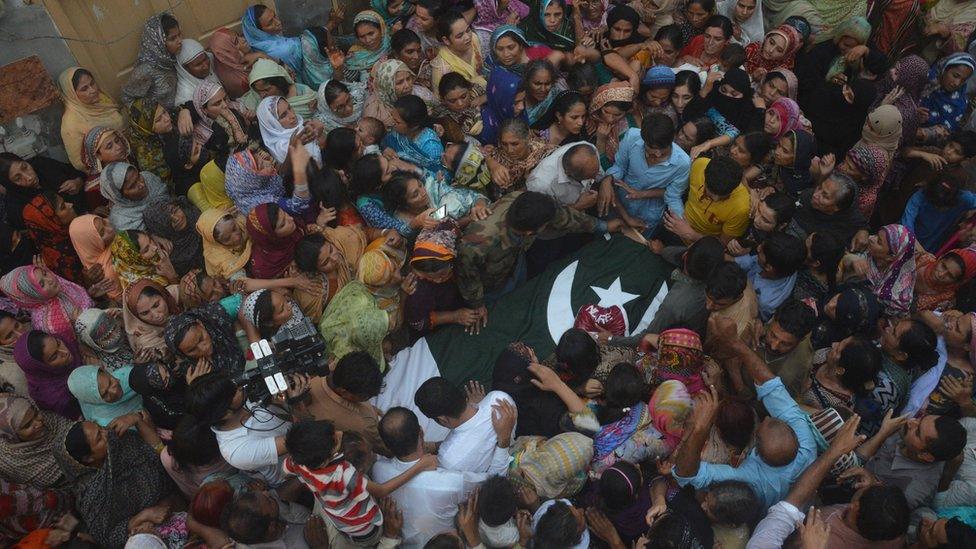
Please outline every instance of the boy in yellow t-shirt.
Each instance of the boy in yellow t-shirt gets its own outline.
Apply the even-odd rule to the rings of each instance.
[[[713,159],[699,158],[692,163],[690,174],[688,196],[685,206],[684,220],[667,211],[664,221],[664,227],[686,242],[696,241],[703,236],[716,236],[725,243],[744,234],[749,225],[750,198],[747,188],[742,184],[743,176],[742,168],[730,157],[718,157]]]

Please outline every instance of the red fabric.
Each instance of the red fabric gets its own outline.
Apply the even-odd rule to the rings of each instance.
[[[253,277],[261,279],[273,279],[279,277],[289,266],[293,258],[295,248],[298,242],[304,235],[303,223],[300,219],[294,218],[297,227],[293,233],[285,237],[278,237],[274,231],[274,225],[271,221],[269,213],[272,204],[266,203],[254,208],[247,217],[246,228],[252,243],[251,269]],[[278,218],[288,214],[278,207]]]
[[[616,336],[621,336],[625,334],[626,324],[624,318],[624,314],[620,307],[615,305],[608,308],[592,304],[582,308],[578,314],[573,328],[581,329],[588,332],[595,332],[606,331]]]

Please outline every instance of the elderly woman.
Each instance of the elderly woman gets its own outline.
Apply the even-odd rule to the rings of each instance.
[[[550,154],[556,147],[533,135],[527,123],[522,118],[511,118],[504,121],[500,127],[498,145],[486,145],[483,150],[486,157],[492,159],[503,167],[507,173],[507,184],[493,181],[489,186],[488,191],[492,198],[497,199],[506,194],[524,189],[527,175],[542,159]]]
[[[434,103],[433,93],[415,84],[415,76],[403,62],[398,60],[388,60],[379,64],[376,69],[374,90],[367,98],[362,116],[375,118],[381,121],[387,129],[394,127],[396,121],[394,104],[398,98],[413,94],[429,103]]]
[[[317,99],[316,90],[300,83],[296,83],[290,74],[279,64],[267,59],[258,59],[253,65],[249,74],[249,86],[251,91],[241,97],[240,101],[248,110],[256,111],[258,105],[263,99],[274,96],[284,97],[298,115],[307,119],[312,117],[316,111],[317,105]]]
[[[14,348],[14,357],[27,378],[29,394],[39,407],[70,419],[77,418],[80,414],[80,407],[70,392],[67,383],[70,373],[81,365],[81,360],[77,346],[73,340],[67,340],[55,335],[50,335],[38,330],[32,330],[19,337]]]
[[[201,236],[195,231],[195,226],[200,216],[200,211],[185,197],[157,197],[143,212],[146,230],[150,234],[167,240],[172,243],[172,249],[168,255],[178,275],[183,276],[192,269],[203,265]]]
[[[4,393],[0,395],[0,474],[3,478],[12,482],[27,484],[40,488],[59,487],[66,484],[64,475],[54,457],[55,451],[71,424],[69,420],[55,413],[40,409],[34,401],[27,396]]]
[[[808,235],[815,232],[832,234],[842,241],[849,242],[857,234],[867,236],[867,222],[854,205],[857,192],[857,185],[850,177],[838,172],[834,172],[814,188],[803,191],[799,196],[799,206],[786,232],[805,240]]]
[[[79,67],[70,67],[61,73],[58,83],[65,108],[61,123],[61,136],[71,164],[78,169],[84,169],[81,152],[84,139],[87,132],[94,127],[100,126],[121,131],[125,126],[125,119],[118,105],[107,95],[101,91],[91,72]]]
[[[108,311],[96,308],[91,308],[84,311],[76,320],[75,327],[79,339],[82,345],[82,352],[87,363],[97,365],[109,373],[134,363],[134,354],[128,342],[119,309],[112,309]]]
[[[196,88],[205,81],[220,83],[213,69],[213,54],[205,50],[201,44],[195,40],[189,39],[183,39],[180,51],[176,56],[177,86],[175,101],[178,106],[192,100],[193,94]]]
[[[33,328],[59,336],[72,343],[76,341],[73,324],[78,315],[84,310],[92,306],[92,300],[83,288],[56,275],[45,267],[23,266],[15,269],[0,278],[0,290],[19,307],[30,312]]]

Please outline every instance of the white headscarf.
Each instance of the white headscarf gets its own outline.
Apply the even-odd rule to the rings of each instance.
[[[304,125],[304,118],[295,113],[297,124],[292,128],[284,128],[278,119],[277,112],[278,102],[285,99],[279,96],[271,96],[263,99],[259,104],[256,112],[263,142],[278,163],[284,161],[288,153],[289,142],[293,134],[301,130]],[[311,157],[321,165],[321,151],[317,142],[313,141],[304,145]]]
[[[329,106],[325,96],[325,89],[331,80],[328,79],[319,86],[317,93],[318,100],[316,118],[323,122],[327,131],[331,131],[339,127],[351,127],[362,118],[367,93],[365,84],[357,82],[341,82],[348,88],[353,106],[353,112],[350,116],[343,118],[334,113]]]
[[[213,70],[214,64],[213,55],[205,50],[198,41],[190,39],[183,39],[180,51],[176,58],[177,86],[175,98],[175,104],[180,105],[193,99],[194,90],[205,81],[219,82]],[[183,65],[198,57],[201,53],[209,56],[211,69],[210,74],[203,79],[198,78],[188,72]]]
[[[739,24],[741,29],[741,37],[738,39],[732,38],[732,41],[744,45],[754,42],[761,42],[764,38],[765,34],[762,4],[762,0],[756,0],[756,8],[751,17],[743,23]],[[717,10],[719,14],[726,16],[733,22],[733,25],[737,24],[734,18],[734,9],[738,0],[723,0],[718,3]]]

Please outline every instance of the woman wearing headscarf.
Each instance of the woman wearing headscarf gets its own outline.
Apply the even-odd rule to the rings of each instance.
[[[306,129],[305,121],[301,115],[293,110],[285,98],[278,96],[271,96],[261,100],[256,112],[262,139],[265,147],[279,164],[284,162],[288,154],[291,139],[293,135]],[[315,139],[304,144],[305,149],[314,161],[320,165],[322,161],[320,139]],[[321,124],[311,119],[308,129],[312,130],[317,126],[321,130]]]
[[[24,229],[23,209],[31,200],[45,192],[57,193],[74,206],[77,211],[86,211],[88,203],[84,190],[85,175],[68,164],[44,157],[37,156],[26,161],[14,153],[4,152],[0,154],[0,184],[3,188],[0,198],[0,213],[6,214],[2,220],[7,222],[14,229]]]
[[[519,23],[519,27],[525,31],[525,36],[531,44],[543,44],[561,51],[572,51],[576,46],[576,36],[571,9],[566,4],[563,0],[534,0],[530,5],[530,15]],[[547,24],[546,18],[547,12],[554,25]]]
[[[525,116],[530,125],[534,127],[541,121],[550,110],[555,99],[565,88],[557,83],[559,75],[554,65],[545,60],[531,62],[527,65],[521,81],[524,98],[523,102]]]
[[[96,208],[100,206],[106,206],[110,204],[101,192],[101,176],[105,167],[114,162],[128,162],[132,164],[136,163],[131,147],[123,132],[116,130],[100,127],[95,127],[87,133],[83,145],[83,160],[86,169],[85,192],[86,199],[90,208]]]
[[[967,111],[968,101],[966,90],[966,83],[976,69],[976,60],[968,53],[959,52],[940,59],[929,71],[927,84],[921,98],[921,112],[925,119],[921,124],[925,129],[926,137],[935,132],[935,138],[944,138],[959,129]]]
[[[113,372],[121,368],[134,364],[134,355],[127,339],[119,309],[114,309],[107,311],[96,308],[89,308],[80,314],[75,322],[75,330],[80,341],[84,346],[85,350],[93,353],[99,364],[106,371]]]
[[[73,328],[73,324],[77,316],[85,309],[92,306],[92,301],[83,288],[56,275],[47,269],[34,266],[23,266],[15,269],[0,278],[0,290],[20,307],[30,312],[34,329],[57,335],[72,343],[76,340]]]
[[[919,122],[918,110],[927,79],[929,68],[928,64],[920,57],[916,55],[910,55],[902,59],[888,72],[878,86],[878,92],[873,107],[883,104],[893,104],[902,114],[902,138],[899,145],[903,147],[911,144],[915,141]],[[904,93],[892,99],[893,93],[896,87],[900,87]]]
[[[61,123],[61,135],[70,163],[78,169],[84,169],[81,152],[85,135],[91,128],[99,126],[120,130],[125,128],[125,119],[118,105],[107,95],[101,91],[92,74],[88,70],[78,67],[70,67],[61,73],[58,79],[58,85],[65,107]]]
[[[150,279],[162,285],[176,282],[179,278],[168,258],[167,252],[151,237],[142,231],[130,230],[118,232],[111,245],[111,250],[114,270],[118,275],[123,291],[131,285],[141,279]]]
[[[811,184],[811,175],[810,170],[812,158],[815,153],[815,141],[813,135],[803,130],[790,130],[777,141],[777,145],[772,154],[773,160],[772,179],[775,185],[793,197],[810,188]]]
[[[176,500],[170,496],[175,492],[175,486],[160,462],[156,448],[163,450],[163,445],[150,424],[142,420],[137,425],[138,432],[127,431],[120,436],[91,422],[75,422],[61,440],[55,456],[66,476],[71,483],[76,502],[76,508],[91,535],[100,547],[123,547],[128,539],[130,520],[142,516],[165,516],[169,508]],[[143,523],[149,519],[142,519],[136,523]]]
[[[40,408],[50,411],[69,419],[77,418],[80,414],[80,407],[68,389],[67,380],[71,372],[82,364],[80,354],[73,339],[69,340],[37,330],[32,330],[20,336],[14,347],[14,356],[28,381],[28,393]]]
[[[515,436],[520,438],[525,436],[551,438],[565,431],[560,425],[561,418],[567,411],[567,405],[554,393],[539,388],[531,383],[534,378],[529,368],[534,361],[534,351],[523,342],[515,342],[508,345],[499,355],[495,361],[491,376],[492,381],[491,390],[503,391],[511,397],[519,410],[524,410],[524,421],[516,426]]]
[[[42,489],[31,485],[9,482],[5,479],[0,479],[0,495],[7,504],[4,515],[0,523],[0,538],[5,544],[18,547],[50,547],[49,543],[62,539],[68,540],[76,533],[68,529],[70,522],[63,520],[66,516],[71,516],[74,511],[73,499],[69,490],[60,488]]]
[[[145,228],[143,212],[156,199],[166,197],[166,185],[154,174],[147,171],[139,171],[127,162],[115,162],[106,166],[102,173],[100,189],[104,198],[110,202],[111,208],[108,219],[118,231],[133,229],[141,230]]]
[[[175,364],[165,364],[158,362],[151,362],[146,364],[139,364],[134,366],[129,377],[131,388],[141,395],[144,408],[158,428],[169,430],[175,430],[181,421],[186,415],[185,395],[187,390],[186,373],[175,368]],[[196,367],[196,361],[192,364]]]
[[[214,63],[213,70],[230,97],[237,98],[245,94],[249,89],[248,75],[250,67],[261,54],[250,51],[250,45],[239,34],[222,26],[212,34],[209,41],[208,48],[214,55]]]
[[[357,122],[363,117],[367,94],[366,85],[359,83],[348,83],[333,79],[325,81],[319,86],[317,96],[317,112],[313,116],[324,124],[327,133],[339,127],[354,128]]]
[[[303,276],[315,282],[314,288],[298,287],[293,291],[293,297],[307,317],[316,323],[320,320],[325,308],[338,291],[355,278],[356,269],[368,243],[366,235],[360,226],[323,227],[320,235],[308,235],[298,242],[295,253],[295,264]],[[324,253],[329,259],[324,265],[319,259]]]
[[[746,46],[752,43],[762,42],[765,33],[763,11],[762,6],[763,0],[747,0],[743,2],[736,0],[719,0],[716,12],[729,18],[732,22],[735,30],[732,41],[739,44]]]
[[[15,343],[20,336],[30,330],[30,317],[28,312],[21,310],[11,299],[4,297],[0,297],[0,325],[4,326],[4,330],[0,335],[0,386],[9,386],[11,391],[20,394],[27,394],[28,390],[27,379],[17,364],[13,354]]]
[[[851,147],[861,138],[866,119],[876,95],[874,82],[860,79],[843,84],[826,82],[812,85],[817,90],[803,108],[806,116],[810,119],[817,142],[817,150],[820,155],[832,153],[838,158],[843,158]]]
[[[80,404],[83,417],[103,427],[108,427],[115,422],[114,430],[135,423],[137,412],[142,409],[142,398],[129,385],[129,377],[133,367],[127,366],[110,373],[92,365],[84,365],[73,370],[68,379],[68,387]]]
[[[593,440],[582,433],[569,432],[558,434],[548,439],[544,437],[521,437],[516,440],[512,450],[513,460],[509,469],[509,479],[518,486],[528,487],[544,498],[572,497],[582,490],[588,479],[587,471],[593,456]]]
[[[358,263],[356,275],[357,280],[366,286],[375,299],[377,307],[387,312],[393,320],[394,330],[400,327],[402,320],[402,300],[401,287],[402,277],[401,273],[406,257],[406,252],[401,248],[388,245],[385,238],[373,240],[366,248]]]
[[[398,60],[391,59],[378,64],[376,71],[373,91],[366,99],[363,115],[381,120],[386,128],[392,128],[395,122],[393,105],[398,98],[408,95],[415,95],[425,100],[426,103],[434,103],[433,93],[415,84],[415,77],[406,64]]]
[[[301,40],[296,37],[287,37],[282,34],[282,25],[273,8],[258,4],[251,6],[246,10],[241,22],[243,34],[251,48],[265,53],[269,56],[288,65],[298,75],[302,74],[302,53]]]
[[[210,161],[203,166],[200,172],[199,182],[191,186],[187,193],[188,199],[202,212],[214,208],[225,208],[233,206],[233,202],[227,194],[225,183],[225,174],[222,167],[218,165],[216,161]]]
[[[842,25],[838,30],[838,35],[833,39],[819,43],[808,52],[798,55],[795,71],[800,83],[800,91],[799,102],[806,110],[808,102],[815,98],[818,83],[836,81],[840,75],[845,75],[849,81],[859,75],[861,69],[869,60],[873,63],[884,59],[884,55],[871,49],[867,44],[871,31],[871,26],[864,17],[854,17]],[[852,57],[851,61],[846,60],[848,56]]]
[[[9,393],[1,393],[0,398],[0,476],[11,482],[26,484],[40,488],[60,487],[65,484],[65,478],[54,457],[57,442],[66,432],[72,422],[57,414],[39,408],[30,397]]]
[[[815,188],[806,190],[800,193],[796,213],[785,231],[804,240],[812,233],[830,233],[845,243],[850,241],[859,231],[866,231],[868,222],[854,206],[857,190],[856,183],[844,174],[831,174],[828,178],[820,182]]]
[[[23,219],[28,232],[47,267],[66,279],[74,281],[82,281],[83,268],[80,260],[71,243],[69,232],[70,223],[76,216],[71,204],[67,203],[61,196],[53,193],[45,193],[32,199],[23,209]]]
[[[498,0],[474,0],[476,14],[473,25],[476,30],[483,30],[490,34],[502,25],[513,24],[529,16],[530,12],[529,6],[519,0],[502,1]]]
[[[613,82],[597,88],[590,101],[583,133],[594,137],[596,141],[596,146],[601,156],[601,164],[606,168],[612,165],[618,149],[621,135],[631,126],[627,113],[634,101],[634,91],[628,82]]]
[[[524,189],[527,176],[531,171],[542,159],[550,154],[556,147],[535,136],[523,119],[507,119],[501,126],[498,136],[505,136],[509,143],[517,141],[517,145],[510,148],[497,147],[493,145],[486,145],[483,149],[486,158],[491,158],[507,170],[509,177],[510,184],[504,187],[494,182],[489,183],[488,193],[491,198],[496,199],[509,193]]]
[[[176,19],[168,13],[159,13],[148,18],[143,29],[137,60],[128,80],[121,92],[123,103],[128,104],[138,98],[149,98],[169,108],[175,107],[175,98],[177,85],[176,56],[180,51],[182,39],[182,32]]]
[[[353,26],[357,41],[349,50],[343,66],[344,74],[343,80],[364,82],[374,66],[387,59],[390,52],[390,36],[385,22],[382,16],[374,11],[366,10],[358,13],[353,20]]]
[[[728,145],[739,135],[759,128],[763,123],[763,111],[757,108],[752,100],[753,92],[748,75],[741,68],[733,68],[725,73],[724,77],[714,86],[705,99],[704,106],[707,115],[715,125],[720,135],[691,148],[691,157],[696,158],[703,153],[717,147]]]
[[[201,148],[211,151],[218,157],[239,149],[249,144],[247,132],[249,124],[242,111],[244,107],[235,101],[229,101],[226,93],[219,83],[206,81],[194,90],[192,105],[198,116],[193,129],[194,150]]]
[[[856,206],[866,219],[871,219],[876,205],[879,192],[891,164],[891,157],[884,149],[878,146],[861,141],[851,149],[838,169],[853,179],[859,186]]]
[[[307,27],[300,37],[303,54],[303,67],[302,80],[313,90],[317,90],[325,82],[333,78],[335,70],[330,60],[330,50],[331,42],[327,28],[322,26]],[[408,7],[408,2],[403,2],[403,7]]]
[[[205,81],[219,83],[217,76],[212,70],[213,66],[213,57],[198,41],[190,39],[183,39],[180,51],[176,56],[177,88],[175,99],[176,104],[180,105],[192,100],[194,90]]]
[[[438,37],[444,44],[439,48],[437,57],[431,60],[431,77],[432,91],[438,93],[440,81],[445,74],[452,72],[458,73],[471,83],[472,89],[471,96],[475,98],[483,96],[487,82],[484,76],[484,60],[480,41],[475,33],[471,33],[466,19],[459,12],[453,15],[445,14],[446,20],[453,22],[445,29],[449,32]],[[459,32],[459,28],[464,28],[463,34],[470,34],[470,40],[455,40],[454,36]],[[444,27],[443,23],[439,20],[438,29]],[[443,34],[439,29],[438,34]]]
[[[251,210],[247,217],[247,232],[252,243],[251,264],[251,272],[255,278],[272,279],[281,276],[289,266],[292,261],[297,243],[305,234],[304,223],[299,219],[294,218],[275,204],[263,203]]]
[[[937,39],[935,44],[943,54],[949,54],[961,51],[966,51],[968,38],[976,27],[976,5],[972,2],[953,0],[935,2],[925,15],[922,33],[926,37],[931,37]]]
[[[170,187],[173,185],[172,174],[166,152],[166,145],[163,136],[169,133],[175,133],[178,139],[178,132],[174,132],[172,121],[167,110],[151,99],[138,98],[129,107],[130,122],[129,131],[131,145],[139,166],[145,170],[155,174]],[[179,148],[178,141],[175,147]],[[162,131],[157,133],[157,128]]]
[[[317,100],[316,89],[295,81],[282,65],[267,59],[259,59],[253,64],[248,78],[251,91],[240,98],[240,103],[249,110],[256,111],[259,103],[264,99],[274,96],[279,96],[285,98],[298,115],[308,119],[317,109],[316,104]]]
[[[167,324],[164,334],[167,347],[176,359],[179,371],[185,371],[195,366],[201,361],[209,363],[213,372],[222,372],[233,376],[243,371],[245,358],[237,339],[234,318],[230,316],[220,303],[210,303],[184,312],[171,318]]]
[[[225,185],[227,195],[234,203],[243,216],[249,214],[257,205],[268,202],[275,202],[293,212],[303,211],[308,207],[309,199],[296,194],[292,197],[285,197],[284,185],[281,177],[277,172],[273,158],[267,152],[261,151],[253,153],[249,149],[232,154],[227,163]]]
[[[506,120],[517,117],[525,121],[524,99],[526,92],[521,87],[521,78],[517,75],[502,68],[495,68],[488,78],[487,95],[487,101],[481,108],[482,132],[477,138],[482,144],[493,145],[497,143],[501,126]],[[518,100],[519,95],[523,96],[522,101]],[[518,106],[522,107],[519,111]]]
[[[923,1],[915,0],[871,0],[868,7],[867,17],[873,29],[871,43],[882,53],[892,58],[899,58],[908,51],[915,48],[919,37],[918,30]]]
[[[870,238],[867,248],[868,280],[886,315],[895,318],[907,315],[911,308],[916,275],[915,268],[915,237],[909,229],[901,225],[886,225],[879,230],[877,234]]]
[[[378,306],[373,295],[363,283],[354,280],[345,285],[335,296],[326,307],[318,327],[328,346],[329,354],[339,359],[351,352],[364,351],[374,358],[382,371],[386,371],[386,361],[383,349],[383,341],[395,319],[384,310]]]
[[[152,201],[143,213],[146,230],[150,234],[167,239],[172,243],[173,247],[168,256],[178,275],[182,276],[192,269],[202,265],[202,247],[200,235],[196,232],[195,227],[201,212],[184,197],[171,198],[167,197],[158,197]]]
[[[870,51],[867,45],[871,32],[871,27],[866,18],[859,16],[843,23],[838,27],[833,39],[833,44],[835,45],[836,53],[828,66],[824,77],[825,81],[831,81],[837,76],[848,73],[850,69],[858,71],[864,62],[859,63]],[[810,56],[816,56],[817,51],[815,47]],[[828,42],[827,49],[831,49]]]
[[[203,256],[208,274],[217,277],[232,279],[243,275],[244,267],[250,262],[252,245],[245,228],[245,218],[239,215],[235,217],[229,208],[222,209],[214,208],[202,212],[195,226],[202,239]]]
[[[112,281],[107,292],[108,298],[117,299],[121,296],[121,289],[118,276],[114,269],[110,246],[116,235],[114,227],[104,218],[89,214],[76,217],[70,224],[68,231],[73,246],[83,266],[87,270],[93,269],[100,270],[102,278]]]
[[[752,77],[754,81],[762,81],[769,72],[780,69],[788,70],[793,69],[797,53],[803,45],[802,37],[796,29],[788,25],[782,25],[766,33],[764,40],[750,43],[745,46],[746,58],[744,65],[745,69]],[[738,0],[729,0],[734,2]]]
[[[164,332],[167,320],[181,311],[178,301],[179,288],[176,284],[165,287],[149,279],[141,279],[129,287],[124,294],[123,313],[125,328],[131,348],[137,356],[147,351],[161,351],[165,349]]]
[[[915,302],[914,306],[916,311],[948,310],[954,308],[956,291],[976,276],[976,248],[971,247],[954,249],[939,257],[927,252],[916,255],[917,276],[914,290]]]
[[[881,304],[871,289],[862,285],[845,285],[818,305],[821,319],[820,323],[811,333],[811,342],[814,349],[822,349],[851,336],[873,336],[876,332],[878,319],[881,313]]]
[[[796,102],[786,97],[780,97],[765,109],[764,132],[770,139],[774,143],[778,141],[787,133],[794,130],[802,129],[800,108]]]

